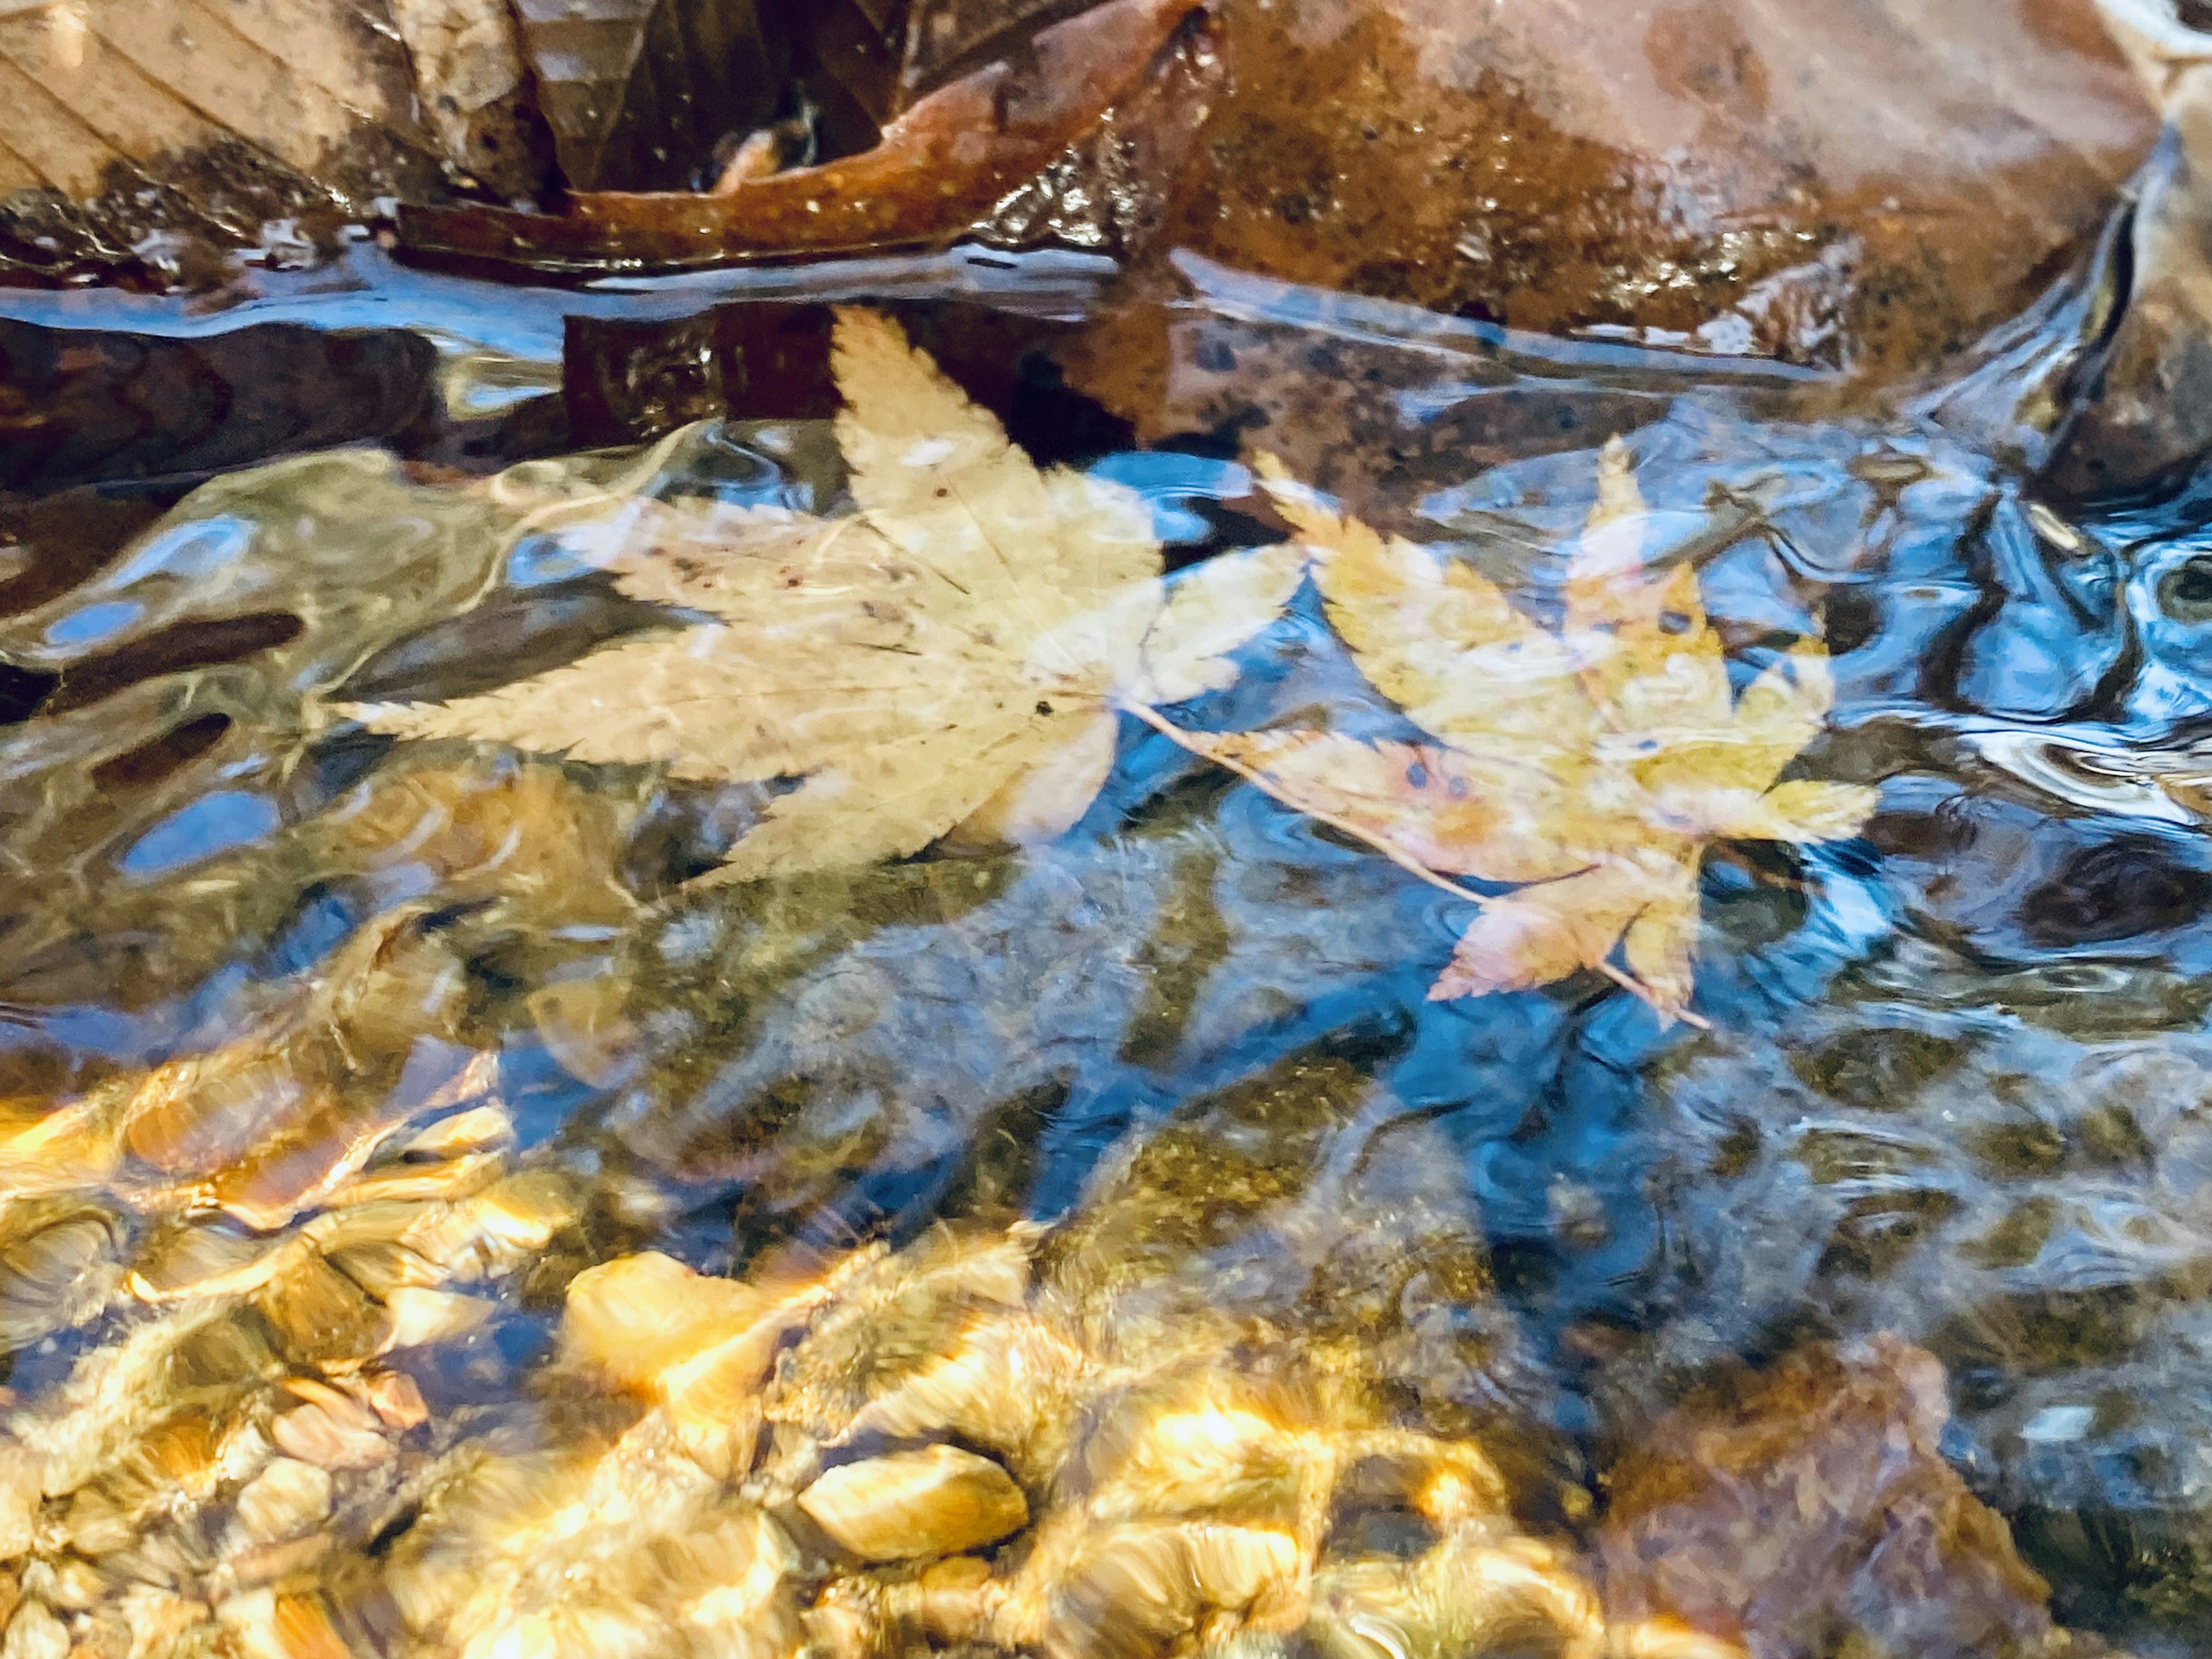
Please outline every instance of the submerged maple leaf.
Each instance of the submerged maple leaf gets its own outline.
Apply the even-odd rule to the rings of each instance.
[[[1072,825],[1098,792],[1114,758],[1116,705],[1175,702],[1235,679],[1228,653],[1280,611],[1302,577],[1303,554],[1292,544],[1217,557],[1167,584],[1146,502],[1130,489],[1064,468],[1042,471],[885,319],[849,309],[837,318],[834,368],[848,406],[836,424],[860,513],[827,520],[775,509],[635,503],[610,565],[627,594],[708,614],[711,624],[621,641],[567,666],[449,705],[371,705],[348,709],[375,729],[411,737],[465,737],[592,762],[665,763],[677,776],[726,780],[803,779],[728,855],[720,879],[797,873],[911,854],[953,832],[970,840],[1048,838]]]
[[[1238,768],[1288,805],[1330,820],[1419,870],[1517,885],[1517,891],[1486,902],[1430,994],[1437,1000],[1535,986],[1587,967],[1607,972],[1615,943],[1622,945],[1631,984],[1668,1018],[1680,1015],[1692,991],[1699,862],[1707,843],[1735,838],[1810,842],[1852,835],[1874,809],[1875,792],[1862,787],[1776,779],[1820,730],[1834,695],[1825,647],[1808,639],[1733,702],[1720,640],[1707,623],[1691,565],[1656,578],[1644,574],[1646,514],[1627,451],[1615,441],[1600,459],[1599,498],[1569,567],[1562,632],[1541,629],[1472,568],[1331,512],[1270,465],[1270,489],[1310,550],[1330,620],[1369,678],[1436,742],[1370,742],[1315,729],[1181,734],[1188,745]]]

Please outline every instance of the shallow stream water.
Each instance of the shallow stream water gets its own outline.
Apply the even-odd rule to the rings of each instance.
[[[1673,1024],[1597,975],[1482,999],[1428,1000],[1468,908],[1125,718],[1107,787],[1066,836],[1027,850],[933,854],[848,874],[688,888],[754,822],[769,792],[369,734],[331,704],[470,694],[682,618],[617,594],[594,557],[597,518],[538,509],[611,491],[844,511],[844,473],[825,422],[739,417],[690,427],[659,451],[571,451],[538,419],[560,389],[563,317],[663,323],[746,286],[825,298],[820,276],[497,295],[397,268],[363,246],[340,274],[295,279],[220,313],[127,295],[0,295],[11,360],[47,353],[59,410],[51,447],[16,457],[0,595],[0,1109],[21,1126],[183,1057],[232,1055],[116,1169],[0,1209],[0,1330],[11,1410],[52,1413],[83,1357],[125,1339],[171,1259],[240,1261],[321,1202],[314,1180],[375,1126],[489,1099],[514,1125],[504,1164],[564,1182],[558,1221],[465,1333],[402,1351],[443,1442],[557,1436],[535,1413],[565,1282],[583,1265],[650,1247],[717,1274],[919,1237],[937,1219],[1062,1223],[1289,1332],[1367,1344],[1405,1399],[1519,1471],[1528,1523],[1572,1531],[1611,1463],[1716,1369],[1890,1331],[1935,1354],[1948,1377],[1942,1451],[2051,1585],[2057,1619],[2148,1653],[2212,1651],[2212,495],[2087,511],[2045,501],[2010,464],[1914,414],[1837,416],[1819,378],[1598,343],[1565,347],[1199,270],[1170,325],[1186,441],[1100,453],[1048,404],[1013,435],[1141,490],[1174,566],[1274,538],[1244,457],[1271,446],[1381,523],[1468,561],[1542,616],[1596,494],[1598,445],[1621,434],[1673,556],[1692,558],[1739,689],[1794,637],[1826,634],[1839,692],[1804,775],[1879,787],[1881,810],[1858,838],[1799,849],[1723,844],[1705,861],[1693,1023]],[[1375,737],[1409,729],[1349,662],[1310,587],[1181,723],[1226,731],[1297,719]],[[953,260],[837,271],[830,296],[1072,312],[1098,268]],[[310,1311],[275,1311],[246,1369],[358,1365],[358,1274]],[[410,375],[434,383],[439,419],[379,426],[378,399]],[[396,1498],[344,1547],[371,1561],[415,1512]]]

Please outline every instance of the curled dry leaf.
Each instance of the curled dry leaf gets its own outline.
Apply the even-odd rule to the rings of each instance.
[[[1620,943],[1631,982],[1666,1018],[1680,1015],[1692,995],[1699,860],[1711,842],[1739,838],[1809,842],[1852,835],[1875,806],[1871,789],[1808,781],[1777,783],[1781,770],[1819,733],[1834,693],[1825,647],[1807,640],[1733,700],[1720,641],[1706,618],[1692,566],[1648,574],[1647,514],[1626,449],[1615,440],[1599,460],[1599,496],[1568,568],[1563,630],[1546,631],[1473,568],[1332,512],[1273,468],[1273,494],[1309,549],[1330,619],[1367,678],[1433,741],[1373,743],[1306,728],[1179,736],[1188,746],[1233,765],[1290,805],[1323,817],[1424,871],[1520,886],[1483,906],[1430,995],[1443,999],[1541,985],[1583,968],[1605,970]]]
[[[1198,8],[1192,0],[1109,0],[1036,33],[1020,57],[1000,59],[918,101],[888,124],[876,149],[822,166],[734,178],[716,193],[586,191],[574,196],[562,217],[481,208],[404,208],[398,222],[402,242],[413,249],[555,269],[583,269],[613,263],[670,267],[709,264],[748,255],[854,250],[929,241],[954,235],[1040,172],[1145,77],[1153,61]]]
[[[1145,501],[1124,486],[1064,470],[1041,471],[885,319],[848,310],[837,319],[835,366],[847,407],[836,423],[860,514],[829,521],[768,508],[646,509],[609,558],[629,595],[708,613],[711,625],[628,640],[501,690],[445,704],[354,706],[348,710],[376,729],[412,738],[466,737],[589,761],[666,764],[678,777],[801,780],[730,853],[718,878],[734,880],[856,865],[917,852],[940,838],[1033,840],[1060,834],[1090,805],[1113,763],[1117,704],[1173,702],[1234,681],[1228,653],[1277,615],[1301,580],[1301,554],[1288,546],[1227,555],[1168,585]]]

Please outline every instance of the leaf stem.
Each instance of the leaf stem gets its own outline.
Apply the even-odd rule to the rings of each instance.
[[[1294,811],[1334,829],[1376,851],[1423,882],[1481,909],[1491,901],[1434,872],[1379,837],[1335,814],[1287,800],[1263,774],[1233,759],[1211,751],[1150,706],[1133,700],[1121,700],[1117,706],[1185,750],[1228,770]]]
[[[1337,815],[1286,799],[1263,774],[1236,760],[1211,751],[1151,706],[1131,699],[1120,699],[1116,706],[1188,752],[1231,772],[1279,802],[1369,847],[1424,883],[1482,910],[1492,901],[1443,876],[1377,836]],[[1670,1012],[1661,1006],[1650,986],[1607,961],[1593,964],[1598,972],[1654,1009],[1663,1018],[1677,1018],[1698,1029],[1710,1029],[1710,1022],[1686,1010]]]

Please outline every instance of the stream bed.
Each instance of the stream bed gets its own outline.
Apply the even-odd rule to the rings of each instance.
[[[450,1491],[487,1456],[544,1473],[621,1414],[578,1403],[562,1309],[580,1272],[648,1250],[732,1280],[829,1273],[853,1250],[1032,1227],[1078,1322],[1244,1320],[1281,1349],[1355,1352],[1394,1420],[1482,1445],[1507,1478],[1516,1526],[1588,1567],[1600,1594],[1698,1619],[1634,1528],[1674,1492],[1673,1548],[1701,1556],[1752,1651],[1864,1656],[2057,1651],[2212,1654],[2212,493],[2082,509],[2039,494],[2002,422],[1954,418],[2009,370],[1870,411],[1814,371],[1600,339],[1564,342],[1183,264],[1155,442],[1145,445],[1040,364],[1107,291],[1100,258],[969,255],[562,289],[484,287],[404,267],[364,241],[335,267],[270,275],[227,310],[127,294],[0,292],[0,355],[50,417],[8,452],[0,562],[0,1336],[11,1443],[47,1448],[23,1496],[22,1653],[155,1651],[225,1632],[252,1655],[441,1650],[410,1596],[434,1559],[476,1571]],[[1722,842],[1703,860],[1692,1018],[1672,1022],[1606,977],[1434,1000],[1469,906],[1124,715],[1097,800],[1059,837],[736,884],[700,884],[786,789],[370,732],[348,708],[470,696],[696,618],[618,591],[607,554],[635,499],[841,515],[853,505],[819,372],[739,384],[768,325],[812,340],[828,301],[883,306],[1033,454],[1138,491],[1171,569],[1284,538],[1252,464],[1266,450],[1373,522],[1480,571],[1533,616],[1555,605],[1616,439],[1668,553],[1691,562],[1738,692],[1795,639],[1826,639],[1837,696],[1797,772],[1880,792],[1863,830],[1818,845]],[[1799,1492],[1796,1568],[1757,1563],[1702,1480],[1757,1419],[1760,1470],[1828,1457],[1832,1413],[1864,1409],[1929,1492],[1951,1582],[1882,1576],[1921,1498],[1833,1475],[1832,1512]],[[1310,582],[1176,721],[1217,732],[1296,721],[1386,739],[1410,728],[1358,672]],[[249,1426],[322,1496],[320,1532],[254,1524]],[[1139,1655],[1214,1638],[1118,1624],[1103,1601],[1048,1650]],[[451,1249],[403,1272],[370,1208],[442,1205]],[[1433,1632],[1410,1651],[1346,1626],[1342,1655],[1570,1652],[1556,1640]],[[624,1649],[532,1626],[500,1659]],[[1342,1535],[1411,1560],[1431,1534],[1340,1520]],[[796,1522],[802,1585],[834,1552]]]

